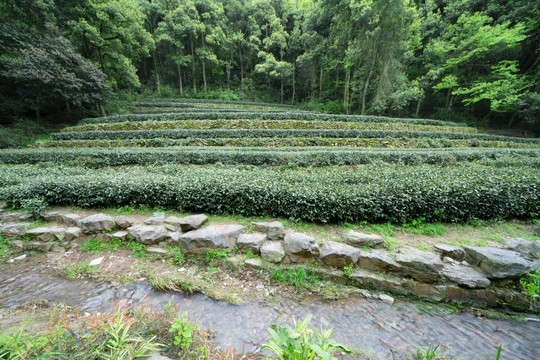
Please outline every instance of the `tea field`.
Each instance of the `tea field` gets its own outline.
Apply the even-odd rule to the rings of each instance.
[[[22,207],[31,199],[40,204],[94,207],[147,205],[189,211],[275,216],[322,223],[359,222],[403,222],[421,218],[433,222],[460,222],[477,219],[536,218],[540,212],[540,139],[512,137],[482,133],[478,129],[440,120],[391,118],[378,116],[336,115],[302,111],[294,107],[274,104],[192,99],[146,100],[135,104],[130,114],[84,119],[77,125],[52,134],[52,141],[36,143],[32,148],[0,150],[0,199],[16,209]]]

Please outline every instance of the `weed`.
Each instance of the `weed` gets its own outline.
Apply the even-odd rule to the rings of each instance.
[[[248,259],[260,259],[260,256],[256,254],[252,254],[254,253],[250,250],[245,254],[245,258]]]
[[[94,266],[90,266],[88,262],[81,262],[79,263],[74,265],[66,268],[67,273],[66,274],[67,278],[72,280],[81,278],[84,274],[90,274],[99,272],[99,270]]]
[[[540,295],[540,266],[535,273],[530,273],[526,275],[520,279],[520,283],[523,288],[523,292],[529,297],[532,304],[536,303]]]
[[[343,275],[348,278],[351,278],[351,276],[353,272],[354,264],[351,263],[350,265],[344,267],[343,271]]]
[[[223,259],[227,257],[227,250],[225,249],[221,250],[210,250],[206,253],[205,258],[206,261],[209,262],[220,259]]]
[[[179,247],[169,247],[169,249],[172,253],[172,262],[176,265],[180,266],[184,263],[185,259],[185,255]]]
[[[0,236],[0,257],[2,257],[8,253],[9,252],[9,248],[10,240],[6,238],[4,238],[1,234]]]
[[[131,250],[134,257],[137,258],[144,258],[148,257],[148,253],[146,251],[146,245],[137,243],[135,242],[130,242],[128,243],[127,244],[127,248]]]
[[[93,237],[86,242],[81,245],[81,250],[86,252],[99,253],[105,251],[111,250],[115,250],[120,248],[124,245],[121,241],[117,239],[113,239],[109,242],[105,242],[97,239],[98,238]]]
[[[414,219],[410,221],[403,224],[402,227],[408,232],[415,234],[421,234],[431,236],[439,235],[443,235],[446,231],[444,224],[440,223],[426,223],[426,219],[423,217],[419,217],[421,218]]]
[[[187,350],[191,345],[193,341],[193,332],[197,329],[196,325],[189,321],[188,317],[189,313],[187,311],[176,317],[169,331],[174,334],[174,344],[181,347],[183,350]]]
[[[298,323],[294,322],[294,329],[288,325],[279,326],[275,324],[267,329],[271,336],[267,344],[263,345],[263,349],[267,349],[273,352],[281,360],[289,360],[320,359],[335,360],[336,358],[331,355],[332,350],[337,349],[349,354],[351,351],[331,339],[332,329],[318,331],[313,327],[309,330],[308,325],[312,318],[309,314],[304,320]]]
[[[308,286],[306,285],[316,283],[317,279],[316,275],[312,273],[307,271],[303,268],[295,269],[288,269],[284,271],[280,269],[276,269],[272,274],[272,278],[279,283],[285,283],[293,286],[299,289],[303,289]]]

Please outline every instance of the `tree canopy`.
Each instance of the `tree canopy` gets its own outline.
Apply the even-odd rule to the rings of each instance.
[[[533,129],[540,125],[540,66],[540,0],[227,0],[0,0],[2,26],[0,38],[3,111],[12,112],[21,107],[37,110],[45,103],[62,103],[77,107],[95,107],[106,102],[111,90],[151,88],[158,93],[195,97],[214,89],[231,89],[255,96],[273,97],[285,103],[306,103],[308,107],[330,112],[431,117],[473,123],[479,119],[496,126],[526,126]],[[23,104],[13,100],[12,85],[17,87],[16,95],[24,100]]]

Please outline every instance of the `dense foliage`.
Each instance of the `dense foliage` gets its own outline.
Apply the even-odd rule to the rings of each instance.
[[[201,147],[196,149],[190,148],[172,148],[148,149],[129,148],[107,149],[31,149],[0,151],[0,163],[11,164],[55,163],[93,167],[135,165],[200,164],[236,164],[278,166],[286,165],[307,166],[355,165],[383,162],[408,165],[415,164],[451,165],[461,162],[474,162],[493,165],[498,167],[509,166],[540,168],[540,149],[481,149],[407,150],[374,150],[338,148],[282,148],[271,150],[260,148],[221,148]]]
[[[334,113],[435,118],[481,125],[524,127],[535,132],[540,125],[539,0],[424,0],[420,1],[398,0],[229,0],[0,0],[0,120],[5,122],[32,110],[38,118],[43,110],[49,114],[102,112],[111,90],[144,91],[167,97],[217,97],[229,100],[278,100],[290,104],[303,103],[306,109]]]
[[[103,206],[150,205],[213,213],[270,214],[317,222],[391,221],[400,223],[421,217],[429,221],[461,221],[471,219],[483,219],[538,216],[540,212],[540,178],[536,169],[499,169],[479,165],[450,167],[418,166],[366,166],[352,168],[290,169],[268,169],[253,167],[148,166],[119,169],[91,169],[76,167],[25,165],[1,165],[0,177],[4,180],[0,186],[0,199],[19,207],[24,199],[38,198],[51,205]]]

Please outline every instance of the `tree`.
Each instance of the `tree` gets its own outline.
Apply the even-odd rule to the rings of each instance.
[[[69,36],[83,56],[95,62],[101,71],[105,73],[109,82],[116,88],[129,87],[139,87],[140,83],[137,73],[136,62],[147,56],[154,47],[154,41],[151,36],[143,27],[145,17],[138,4],[135,0],[83,0],[78,6],[64,9],[70,19],[67,23]]]

